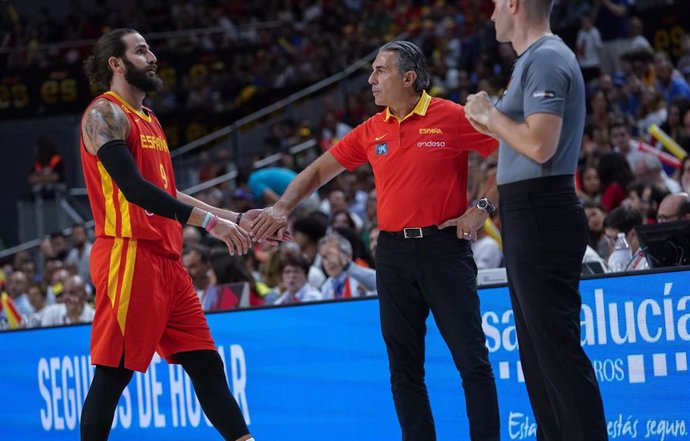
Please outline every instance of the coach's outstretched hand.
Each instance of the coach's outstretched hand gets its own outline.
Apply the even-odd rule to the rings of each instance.
[[[226,243],[231,256],[237,254],[242,255],[246,254],[252,243],[249,233],[236,224],[223,218],[218,217],[218,222],[209,232],[213,237]]]
[[[274,206],[261,209],[251,225],[251,231],[252,239],[256,242],[261,243],[266,241],[273,237],[282,237],[287,233],[288,217],[288,213]]]
[[[247,231],[252,231],[252,225],[257,219],[263,211],[262,209],[252,209],[243,213],[242,217],[240,221],[240,226]],[[264,240],[266,242],[273,245],[278,245],[279,242],[290,241],[294,238],[287,231],[287,227],[276,230],[276,232]]]

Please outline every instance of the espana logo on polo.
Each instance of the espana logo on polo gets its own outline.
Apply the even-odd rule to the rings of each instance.
[[[626,382],[632,384],[650,383],[657,377],[667,377],[670,373],[686,375],[690,385],[690,373],[688,369],[688,354],[690,350],[690,292],[682,292],[672,296],[673,283],[664,283],[663,292],[658,294],[650,293],[648,297],[621,302],[609,301],[603,288],[595,288],[593,305],[583,302],[581,316],[581,343],[585,348],[589,346],[611,346],[623,348],[628,345],[638,349],[628,353],[622,354],[616,350],[617,357],[601,359],[592,358],[592,363],[599,382]],[[494,310],[483,313],[482,322],[487,339],[486,343],[490,352],[504,351],[517,353],[518,347],[512,309],[499,314]],[[513,380],[525,382],[520,362],[516,356],[516,361],[498,361],[498,376],[500,380]],[[649,354],[639,351],[639,344],[673,343],[688,342],[681,345],[685,349],[667,353],[653,350]]]
[[[419,134],[443,134],[442,130],[439,128],[420,128],[419,130]]]

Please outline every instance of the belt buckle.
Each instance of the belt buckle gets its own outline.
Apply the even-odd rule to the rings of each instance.
[[[403,230],[403,234],[405,239],[416,238],[423,238],[422,228],[420,227],[416,227],[418,228],[404,228]]]

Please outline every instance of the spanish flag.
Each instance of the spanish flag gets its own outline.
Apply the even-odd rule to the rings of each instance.
[[[10,328],[15,329],[19,328],[23,323],[23,318],[17,309],[13,301],[7,293],[2,293],[0,296],[0,310],[4,310],[6,314],[10,327]]]

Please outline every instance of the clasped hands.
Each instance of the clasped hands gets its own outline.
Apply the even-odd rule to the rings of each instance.
[[[275,245],[282,241],[292,240],[292,236],[287,231],[287,215],[284,216],[284,226],[276,228],[270,228],[270,231],[261,230],[260,240],[257,239],[257,235],[253,230],[252,225],[255,221],[266,209],[252,209],[243,213],[238,226],[235,222],[237,216],[233,213],[228,211],[220,214],[218,223],[209,233],[214,237],[222,241],[226,244],[231,255],[237,254],[242,255],[246,254],[253,242],[258,243],[265,242]]]

